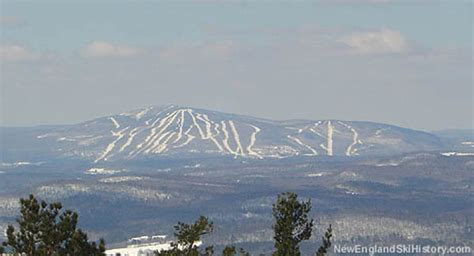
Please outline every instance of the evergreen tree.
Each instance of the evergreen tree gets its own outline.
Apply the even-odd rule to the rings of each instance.
[[[237,251],[235,247],[236,246],[226,246],[223,250],[222,255],[225,256],[233,256],[237,255]],[[240,256],[249,256],[251,255],[242,248],[240,248],[238,252]]]
[[[235,256],[237,252],[236,248],[233,246],[228,246],[224,248],[223,251],[222,255],[225,256]]]
[[[13,226],[9,225],[7,229],[7,240],[0,249],[0,251],[7,251],[14,253],[38,256],[62,256],[89,255],[94,256],[105,255],[105,244],[103,240],[100,240],[99,244],[89,242],[87,236],[84,232],[77,228],[78,218],[78,214],[70,210],[62,210],[62,203],[53,203],[49,204],[44,201],[39,202],[32,194],[29,198],[20,200],[20,216],[17,220],[19,228],[18,233]]]
[[[298,201],[297,195],[294,193],[287,192],[279,195],[277,201],[273,206],[273,215],[276,221],[273,227],[274,231],[275,251],[272,255],[277,256],[297,256],[301,255],[299,247],[300,242],[304,240],[308,240],[311,236],[313,225],[313,219],[308,219],[308,214],[311,209],[311,204],[310,200],[303,202]]]
[[[195,242],[201,241],[201,236],[209,234],[213,231],[213,223],[209,221],[207,217],[201,216],[196,222],[192,224],[187,224],[179,222],[175,227],[175,232],[174,234],[177,239],[176,243],[171,243],[171,249],[164,251],[155,252],[155,255],[160,256],[190,256],[209,255],[213,255],[214,251],[212,246],[205,248],[204,252],[201,252]]]
[[[323,243],[320,247],[316,253],[316,256],[325,256],[328,251],[328,250],[331,246],[332,230],[332,226],[330,225],[329,227],[322,238]]]

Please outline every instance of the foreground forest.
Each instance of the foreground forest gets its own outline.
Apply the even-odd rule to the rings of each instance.
[[[78,255],[105,256],[105,241],[101,238],[98,243],[94,241],[90,242],[86,233],[77,227],[79,216],[77,212],[70,210],[63,210],[62,204],[58,202],[48,204],[45,200],[40,202],[31,194],[29,198],[20,200],[21,210],[16,225],[9,225],[7,229],[7,241],[3,242],[0,248],[0,253],[5,253],[13,255],[50,256],[73,256]],[[278,256],[300,256],[300,243],[310,239],[314,230],[314,220],[309,218],[308,214],[311,210],[311,201],[298,201],[298,196],[294,193],[287,192],[279,195],[277,200],[273,206],[273,214],[275,221],[273,226],[274,234],[274,244],[275,250],[271,255]],[[210,256],[215,254],[214,245],[208,245],[202,248],[199,245],[204,236],[210,234],[214,229],[214,223],[204,216],[200,216],[193,224],[180,223],[174,226],[176,240],[170,244],[170,249],[155,252],[155,256]],[[324,256],[331,246],[332,230],[331,224],[322,238],[322,245],[313,253],[317,256]],[[224,248],[221,255],[226,256],[238,255],[245,256],[251,255],[245,249],[241,248],[237,250],[235,246],[231,245]]]
[[[341,244],[383,244],[406,243],[471,245],[473,233],[472,222],[473,198],[473,156],[446,156],[432,152],[383,157],[333,158],[318,158],[302,157],[268,161],[264,160],[254,161],[228,158],[152,160],[114,162],[98,165],[80,161],[35,162],[0,166],[0,175],[2,182],[0,189],[0,228],[5,231],[10,223],[14,223],[20,209],[19,198],[32,194],[50,202],[60,201],[65,208],[74,209],[81,215],[81,225],[95,241],[103,237],[111,248],[124,247],[130,238],[148,235],[163,235],[172,236],[175,231],[173,227],[177,222],[192,223],[202,214],[217,224],[211,235],[206,236],[206,240],[220,250],[227,245],[242,247],[253,254],[271,254],[274,248],[272,210],[278,194],[284,191],[293,191],[305,200],[312,198],[313,207],[310,216],[314,221],[315,230],[326,230],[328,223],[332,223],[335,235],[334,240]],[[310,237],[309,243],[302,243],[300,248],[304,255],[314,252],[314,245],[320,243],[320,235]],[[0,232],[0,241],[7,239]]]

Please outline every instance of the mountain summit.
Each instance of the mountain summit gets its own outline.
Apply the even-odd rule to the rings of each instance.
[[[54,151],[65,156],[86,158],[95,162],[171,156],[181,157],[192,155],[228,156],[259,159],[268,158],[284,158],[294,156],[316,157],[321,156],[360,156],[397,154],[409,152],[438,150],[441,146],[440,140],[432,134],[379,123],[332,120],[318,120],[276,121],[173,105],[165,105],[152,107],[100,118],[75,125],[54,127],[35,135],[35,139],[54,146]]]

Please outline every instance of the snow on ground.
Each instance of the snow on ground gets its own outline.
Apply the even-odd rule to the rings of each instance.
[[[116,129],[120,128],[120,124],[117,122],[115,118],[112,117],[108,118],[112,121]]]
[[[154,255],[154,251],[161,250],[167,250],[171,248],[171,247],[170,243],[150,243],[152,244],[147,244],[140,246],[130,246],[123,248],[121,248],[106,250],[105,254],[108,256],[115,256],[119,254],[122,256],[129,256]]]
[[[167,242],[165,243],[153,243],[134,245],[130,245],[126,247],[122,248],[121,248],[106,250],[105,254],[108,256],[116,256],[118,253],[122,256],[131,256],[154,255],[154,251],[161,250],[167,250],[171,248],[171,242]],[[199,246],[203,243],[201,241],[196,241],[195,245]]]
[[[474,142],[469,141],[466,141],[461,143],[463,145],[467,145],[471,147],[474,147]]]
[[[313,156],[318,155],[317,151],[315,149],[308,145],[304,143],[299,139],[295,137],[288,135],[287,136],[288,138],[293,140],[300,145],[307,148],[308,149],[313,153],[311,154],[304,154],[308,156]]]
[[[322,172],[318,173],[312,173],[305,175],[308,177],[321,177],[327,174],[328,173]]]
[[[446,153],[441,153],[442,155],[447,156],[474,156],[474,153],[470,152],[444,152]]]
[[[125,170],[117,170],[101,168],[91,168],[84,172],[87,174],[94,175],[110,175],[122,172]]]
[[[117,177],[113,177],[100,179],[99,182],[106,183],[117,183],[129,181],[137,181],[145,179],[143,178],[145,177],[131,176],[121,176]]]
[[[252,132],[250,139],[250,143],[247,148],[247,150],[250,156],[251,155],[258,157],[256,158],[262,159],[263,157],[254,151],[253,151],[252,147],[255,145],[256,139],[257,134],[262,130],[260,128],[253,125],[249,125],[254,128],[254,130],[256,131]]]
[[[18,161],[20,162],[8,163],[2,162],[0,163],[0,167],[16,167],[21,166],[36,165],[40,165],[44,162],[33,162],[35,163],[24,161]]]
[[[94,161],[95,162],[97,162],[103,159],[106,160],[107,160],[107,156],[114,148],[116,143],[124,137],[125,135],[124,133],[129,127],[126,128],[118,132],[115,132],[111,131],[112,135],[118,138],[113,141],[113,142],[109,144],[101,156]]]
[[[376,164],[374,165],[378,167],[393,166],[397,166],[401,163],[400,162],[388,161],[390,162],[385,162]]]
[[[345,123],[338,121],[338,123],[344,126],[348,129],[353,133],[353,141],[348,147],[346,150],[346,156],[351,156],[357,154],[357,148],[352,148],[358,144],[360,140],[358,139],[359,135],[357,131],[351,126]]]
[[[333,136],[334,128],[331,124],[331,121],[328,121],[327,126],[328,126],[327,130],[328,134],[327,139],[328,137],[327,151],[329,156],[332,156],[333,154]]]

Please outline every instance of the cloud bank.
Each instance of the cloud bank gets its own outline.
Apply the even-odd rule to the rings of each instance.
[[[367,54],[392,53],[402,53],[408,49],[408,45],[407,41],[404,37],[400,32],[388,29],[384,29],[379,31],[359,32],[343,37],[341,41],[358,53]]]
[[[292,119],[297,118],[314,119],[368,120],[421,129],[432,129],[469,127],[472,114],[472,58],[466,52],[414,47],[409,39],[399,32],[391,29],[357,31],[318,29],[291,29],[281,30],[277,28],[270,31],[253,31],[271,39],[258,42],[246,42],[227,34],[213,34],[213,38],[203,41],[177,41],[148,48],[137,48],[99,40],[92,41],[79,51],[79,55],[56,58],[41,58],[33,63],[26,61],[3,65],[2,90],[7,97],[2,98],[5,108],[4,119],[8,125],[74,123],[101,116],[157,104],[168,103],[191,106],[276,119]],[[11,46],[1,55],[11,60],[31,59],[32,53],[28,49],[18,46]]]

